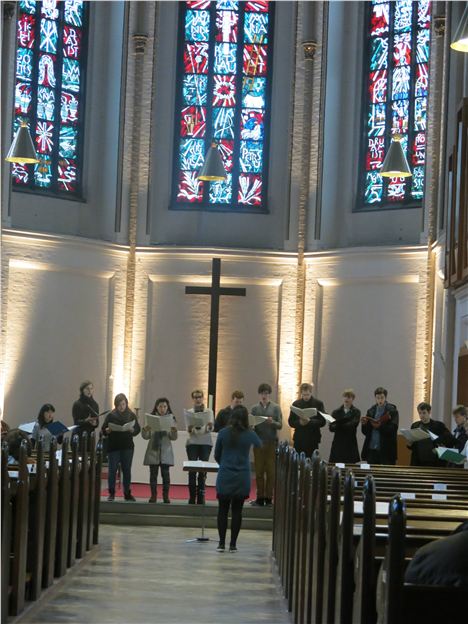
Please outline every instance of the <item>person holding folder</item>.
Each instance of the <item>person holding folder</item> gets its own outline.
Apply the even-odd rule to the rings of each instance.
[[[214,415],[212,410],[204,407],[204,395],[203,391],[199,389],[194,389],[191,394],[193,402],[193,407],[185,412],[185,414],[189,436],[186,445],[187,456],[189,461],[208,461],[211,451],[213,445],[211,433],[213,429]],[[205,486],[206,474],[202,472],[197,473],[190,470],[188,478],[189,497],[188,504],[204,504],[205,500]],[[206,424],[198,425],[191,424],[194,415],[199,414],[201,419],[206,420]]]
[[[153,415],[164,416],[172,416],[172,425],[169,431],[153,431],[150,426],[144,426],[142,430],[142,438],[148,441],[147,449],[145,455],[143,464],[149,466],[150,474],[150,484],[151,496],[148,503],[157,503],[157,483],[159,468],[161,468],[161,473],[163,485],[163,502],[167,504],[170,503],[169,495],[170,483],[170,477],[169,468],[174,465],[174,454],[171,442],[176,440],[178,436],[176,422],[167,398],[161,397],[156,400],[152,413]]]
[[[407,445],[411,450],[411,466],[447,466],[446,462],[440,460],[434,450],[438,446],[451,447],[456,446],[456,441],[448,429],[443,422],[431,419],[431,405],[425,402],[418,403],[417,409],[420,420],[412,423],[411,429],[420,429],[433,434],[434,438],[430,437]]]
[[[133,437],[139,434],[141,429],[136,416],[129,408],[128,404],[128,400],[125,394],[121,393],[116,395],[114,402],[115,409],[106,415],[102,428],[102,433],[107,439],[108,467],[108,487],[109,495],[107,500],[110,502],[114,500],[115,496],[115,492],[116,474],[119,463],[122,471],[124,491],[124,499],[127,501],[136,501],[131,492],[131,468],[134,451],[134,446]]]
[[[51,425],[54,421],[54,417],[55,409],[53,405],[49,403],[46,403],[40,409],[36,423],[31,434],[31,441],[33,448],[34,448],[41,435],[42,435],[44,447],[43,446],[45,452],[49,452],[51,442],[54,435],[47,426]],[[56,443],[61,444],[63,440],[63,434],[56,436],[58,442]]]
[[[92,381],[86,380],[81,383],[79,388],[80,394],[79,398],[74,403],[72,409],[72,414],[74,423],[77,427],[75,433],[81,437],[84,432],[88,432],[88,436],[98,427],[99,421],[99,406],[93,396],[94,387]]]
[[[295,450],[299,453],[304,452],[307,457],[311,457],[313,452],[317,449],[321,440],[321,433],[320,429],[325,426],[327,420],[320,414],[325,412],[324,403],[313,396],[313,385],[310,383],[302,383],[299,388],[300,398],[292,403],[293,406],[302,409],[316,409],[316,415],[310,418],[303,419],[291,410],[288,421],[289,426],[294,429],[293,441]]]

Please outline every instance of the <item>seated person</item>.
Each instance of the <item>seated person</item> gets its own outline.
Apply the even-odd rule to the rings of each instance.
[[[17,429],[10,429],[8,433],[4,436],[3,440],[8,446],[8,465],[19,463],[19,455],[21,444],[25,439],[27,443],[27,452],[28,458],[31,454],[32,450],[31,442],[28,435],[24,432]]]
[[[31,439],[33,447],[34,448],[40,436],[42,436],[44,445],[43,447],[45,452],[49,452],[52,439],[54,437],[47,427],[54,419],[55,407],[51,404],[47,403],[41,407],[37,418],[37,421],[31,434]],[[57,438],[57,443],[61,444],[63,440],[63,435],[59,435]]]
[[[438,446],[451,447],[455,445],[455,439],[447,428],[442,422],[431,419],[431,405],[427,403],[423,402],[417,405],[417,410],[421,420],[412,423],[411,429],[419,428],[432,433],[438,437],[434,441],[430,438],[414,442],[407,446],[412,450],[411,461],[411,465],[416,466],[445,466],[447,463],[440,460],[434,450]]]
[[[468,411],[466,407],[462,405],[457,405],[452,412],[456,425],[455,429],[453,430],[453,434],[456,440],[456,448],[461,453],[465,445],[468,440],[468,435],[466,431],[466,425],[468,421],[467,414],[468,416]]]
[[[405,575],[405,583],[458,587],[468,590],[468,520],[459,526],[451,535],[432,541],[418,549],[408,565]]]

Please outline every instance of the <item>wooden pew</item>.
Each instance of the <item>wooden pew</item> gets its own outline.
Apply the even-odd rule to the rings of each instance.
[[[301,598],[300,605],[299,620],[304,623],[310,621],[312,616],[312,597],[313,567],[311,563],[315,547],[315,529],[316,509],[319,486],[320,456],[317,450],[313,452],[311,463],[311,469],[306,476],[305,486],[306,488],[306,519],[304,524],[305,536],[304,545],[305,557],[302,564],[302,581],[300,589]]]
[[[56,454],[57,446],[57,440],[53,438],[50,445],[49,451],[47,475],[47,485],[46,508],[44,549],[42,579],[42,587],[46,588],[52,585],[54,576],[57,529],[58,505],[58,478],[59,480]]]
[[[30,495],[29,536],[29,547],[28,568],[31,573],[31,579],[28,596],[29,600],[37,600],[41,592],[42,586],[42,582],[46,517],[46,474],[44,452],[44,443],[41,435],[37,445],[36,473],[30,479],[31,488]]]
[[[89,476],[88,453],[88,435],[85,431],[80,440],[81,469],[79,473],[79,485],[78,502],[77,525],[76,558],[82,558],[86,550],[88,527],[88,515],[89,493],[88,486]]]
[[[18,478],[16,482],[16,489],[13,499],[13,514],[12,531],[13,535],[12,546],[12,565],[10,581],[11,585],[9,614],[14,615],[18,615],[23,609],[25,604],[26,584],[27,577],[26,573],[28,538],[29,502],[29,476],[27,468],[27,444],[24,439],[20,446],[19,457],[19,463]]]
[[[332,474],[330,493],[330,502],[328,512],[325,555],[325,560],[322,620],[326,623],[333,623],[335,619],[335,598],[338,560],[338,540],[340,520],[341,498],[341,471],[335,467]]]
[[[335,616],[333,621],[337,624],[351,624],[354,587],[354,499],[354,485],[355,481],[353,472],[347,472],[344,480],[343,493],[343,506],[339,540],[337,573],[335,585]]]
[[[94,488],[94,497],[93,520],[93,544],[96,545],[99,543],[99,526],[100,504],[101,481],[101,477],[103,457],[103,445],[102,436],[101,434],[96,449],[95,477]]]
[[[320,624],[322,621],[323,595],[325,552],[326,530],[327,495],[328,491],[327,484],[327,463],[321,460],[319,471],[318,493],[315,508],[315,529],[314,546],[312,562],[308,564],[313,566],[312,574],[311,597],[312,605],[311,616],[311,621]]]
[[[75,434],[72,438],[71,445],[72,454],[70,476],[70,503],[69,526],[67,553],[67,567],[73,566],[76,558],[77,542],[78,513],[79,497],[80,462],[79,457],[79,437]],[[64,459],[62,456],[62,465]]]
[[[9,590],[10,574],[10,559],[12,528],[12,515],[13,517],[11,482],[8,473],[8,444],[2,443],[2,482],[1,515],[2,528],[1,543],[2,554],[1,569],[1,619],[2,623],[6,622],[8,615]]]
[[[57,531],[55,561],[55,576],[60,577],[64,575],[67,567],[68,547],[68,542],[70,526],[70,465],[68,459],[68,439],[64,438],[62,446],[62,458],[61,465],[59,469],[59,481],[57,523]]]
[[[88,452],[89,450],[88,479],[88,488],[89,496],[88,494],[87,513],[86,536],[86,551],[90,550],[92,546],[94,515],[94,508],[96,492],[95,490],[96,476],[96,447],[95,434],[93,430],[88,440],[89,444]],[[98,498],[98,504],[100,501],[100,495]]]

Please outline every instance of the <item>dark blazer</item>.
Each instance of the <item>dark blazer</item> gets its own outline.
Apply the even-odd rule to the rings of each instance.
[[[381,460],[383,464],[395,464],[397,457],[397,435],[399,418],[399,414],[396,405],[387,402],[381,425],[377,428],[380,432],[380,450]],[[373,428],[370,423],[361,424],[361,430],[365,438],[361,455],[362,459],[367,460],[369,447]],[[370,418],[374,419],[377,408],[376,404],[367,410],[366,415]]]
[[[335,422],[329,424],[329,430],[335,434],[332,443],[329,461],[334,463],[338,462],[349,463],[354,463],[359,462],[360,458],[356,436],[356,431],[360,420],[361,414],[360,410],[353,405],[350,410],[346,415],[343,405],[332,412],[332,417],[335,418]]]
[[[460,430],[457,426],[453,431],[453,432],[456,442],[456,448],[460,453],[463,449],[465,445],[468,440],[468,435],[466,432],[464,427],[462,426]]]
[[[229,425],[232,413],[232,409],[230,405],[229,405],[219,411],[215,419],[214,424],[214,432],[218,433],[220,431],[224,428]]]
[[[446,466],[447,462],[439,460],[438,456],[432,451],[438,446],[443,446],[452,447],[456,445],[456,440],[447,428],[442,422],[431,419],[427,425],[421,421],[417,421],[411,424],[411,429],[422,428],[438,436],[437,440],[428,439],[415,442],[411,445],[411,465],[418,466]]]
[[[317,449],[321,439],[321,435],[320,428],[326,425],[326,419],[318,413],[316,417],[312,418],[306,425],[301,425],[299,417],[291,411],[289,417],[288,422],[289,426],[295,429],[293,438],[295,450],[299,453],[304,452],[306,456],[311,457],[313,451]],[[325,412],[325,408],[323,402],[313,397],[307,401],[301,399],[294,401],[292,405],[296,406],[302,409],[311,408],[316,408],[318,412]]]

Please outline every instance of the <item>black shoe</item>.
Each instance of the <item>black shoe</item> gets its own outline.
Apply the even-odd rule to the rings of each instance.
[[[218,546],[216,550],[218,551],[216,552],[225,552],[225,544],[221,542],[219,542]]]
[[[127,492],[129,493],[124,494],[124,499],[127,501],[136,502],[136,501],[135,497],[130,493],[132,492]]]
[[[168,496],[164,496],[163,499],[163,503],[166,504],[170,504],[171,502]]]
[[[195,498],[190,497],[188,501],[188,504],[193,505],[194,505],[196,501]]]
[[[107,501],[109,502],[113,502],[115,498],[115,495],[113,494],[109,494],[108,498],[107,496]]]
[[[157,503],[157,497],[155,496],[151,496],[149,500],[148,499],[148,503]]]
[[[236,545],[230,545],[229,550],[230,553],[237,552],[238,549],[237,549]]]
[[[271,498],[267,498],[265,499],[264,500],[264,505],[267,506],[272,506],[272,500]]]
[[[255,500],[250,502],[251,505],[254,506],[264,506],[264,499],[262,498],[258,498]]]
[[[205,497],[203,496],[198,496],[197,499],[197,504],[200,505],[204,505],[205,503]]]

